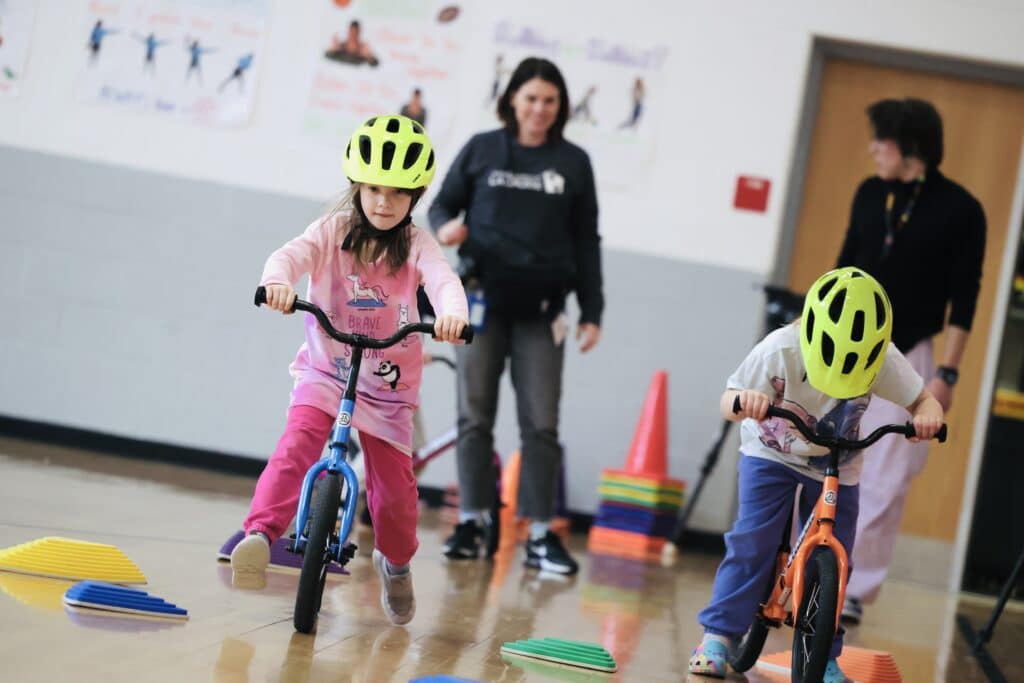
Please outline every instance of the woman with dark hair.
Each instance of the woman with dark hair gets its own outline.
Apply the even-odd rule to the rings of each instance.
[[[442,245],[459,245],[461,277],[475,290],[472,317],[478,331],[474,344],[458,349],[458,469],[460,489],[460,522],[444,546],[444,554],[453,560],[478,558],[489,523],[487,516],[496,493],[491,458],[499,381],[509,358],[520,424],[522,464],[517,510],[532,521],[526,548],[526,566],[573,575],[579,567],[550,529],[562,452],[557,432],[566,328],[564,306],[567,293],[575,291],[581,312],[577,336],[583,353],[598,343],[603,300],[595,185],[588,154],[562,136],[570,112],[567,88],[559,69],[549,60],[530,57],[519,63],[496,107],[502,128],[475,135],[456,156],[428,215]]]
[[[838,259],[838,267],[857,266],[875,277],[888,292],[893,311],[893,343],[906,356],[946,412],[950,408],[979,293],[985,245],[986,221],[982,206],[970,192],[938,170],[943,158],[943,128],[940,114],[930,102],[913,98],[879,100],[866,109],[873,135],[867,147],[876,165],[877,174],[863,181],[855,194],[847,234]],[[911,481],[925,467],[929,444],[894,439],[882,441],[866,450],[860,480],[860,511],[851,559],[852,571],[841,616],[846,623],[860,623],[864,604],[875,601],[888,570]],[[901,407],[880,399],[871,401],[862,419],[861,430],[865,435],[881,424],[902,423],[907,415]],[[946,335],[938,367],[934,362],[933,337],[945,329]]]

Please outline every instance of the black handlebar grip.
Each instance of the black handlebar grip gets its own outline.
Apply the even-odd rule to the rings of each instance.
[[[934,438],[938,440],[941,443],[945,443],[947,436],[947,426],[945,422],[936,434]]]
[[[267,294],[265,286],[258,286],[255,292],[254,299],[254,305],[258,307],[266,303],[267,301],[266,294]]]
[[[737,394],[734,398],[732,409],[733,414],[739,414],[741,410],[741,404],[739,395]]]
[[[468,344],[472,343],[474,339],[475,333],[475,329],[471,326],[467,325],[460,334],[459,338],[463,340]]]
[[[936,433],[933,438],[944,444],[947,438],[948,426],[944,423]],[[907,438],[912,438],[916,435],[916,431],[912,422],[906,421],[906,428],[907,432],[906,434]]]

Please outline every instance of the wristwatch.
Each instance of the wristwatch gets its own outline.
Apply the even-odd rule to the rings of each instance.
[[[944,382],[951,387],[957,383],[959,376],[958,370],[948,366],[938,366],[935,371],[935,375]]]

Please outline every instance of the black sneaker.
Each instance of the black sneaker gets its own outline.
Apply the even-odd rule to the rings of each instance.
[[[858,598],[847,596],[842,607],[840,619],[842,623],[854,626],[859,625],[863,617],[863,606]]]
[[[464,559],[478,559],[484,539],[484,532],[474,520],[468,520],[456,525],[454,531],[446,540],[443,546],[443,555],[448,558],[457,560]]]
[[[525,566],[559,574],[571,575],[577,573],[579,568],[578,564],[571,556],[563,545],[560,538],[549,530],[544,537],[536,540],[531,539],[526,542],[526,553]]]

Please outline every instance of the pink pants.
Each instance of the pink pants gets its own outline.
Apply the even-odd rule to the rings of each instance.
[[[297,405],[290,408],[285,431],[257,483],[248,516],[243,525],[244,531],[262,531],[273,541],[280,537],[294,517],[304,475],[321,454],[334,422],[334,416],[310,406]],[[395,566],[407,565],[418,548],[416,529],[418,517],[418,498],[417,481],[413,474],[411,458],[388,443],[365,432],[360,432],[366,476],[366,495],[374,526],[376,548]]]
[[[847,595],[869,603],[874,601],[887,574],[900,526],[907,495],[911,482],[925,467],[929,442],[914,443],[898,436],[887,436],[864,452],[864,463],[860,481],[860,507],[852,559],[852,572],[847,589]],[[860,435],[865,436],[883,424],[902,424],[911,418],[905,408],[874,396],[861,420]],[[917,344],[905,354],[911,365],[927,382],[934,375],[932,343],[929,339]]]

